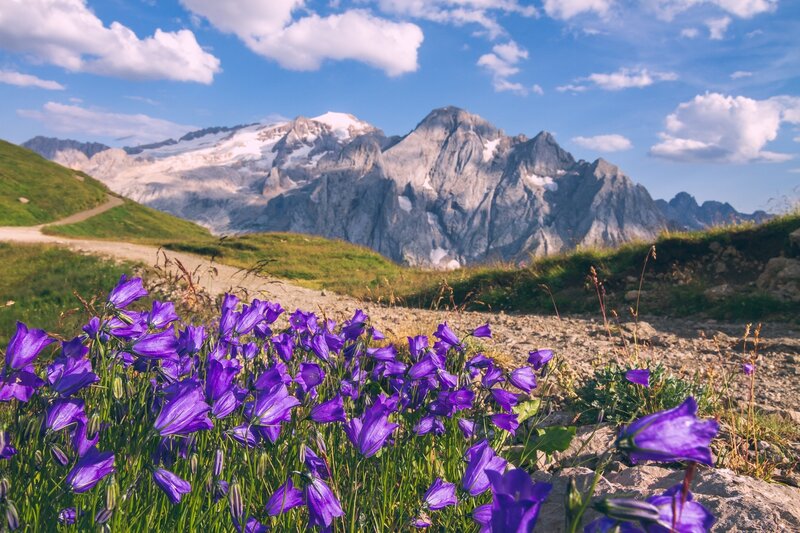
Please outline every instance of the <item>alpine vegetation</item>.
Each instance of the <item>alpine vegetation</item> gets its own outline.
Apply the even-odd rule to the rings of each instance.
[[[226,295],[214,324],[194,325],[181,320],[172,303],[155,301],[149,310],[135,312],[127,307],[148,295],[140,279],[122,277],[99,311],[73,340],[61,339],[19,323],[6,351],[0,382],[0,502],[6,528],[27,530],[208,531],[391,531],[428,528],[451,531],[532,531],[553,489],[507,453],[513,442],[535,433],[536,389],[547,373],[553,353],[546,350],[531,352],[528,366],[509,370],[475,349],[472,338],[491,338],[488,323],[461,337],[443,322],[431,336],[415,336],[400,344],[390,344],[359,309],[342,325],[301,309],[289,314],[277,303],[256,300],[244,305],[234,295]],[[566,510],[566,530],[577,531],[590,504],[605,516],[585,526],[587,531],[706,531],[715,519],[688,491],[695,463],[712,464],[710,442],[719,429],[715,421],[698,419],[696,402],[690,396],[680,407],[648,415],[623,427],[616,446],[634,461],[687,462],[686,482],[644,500],[594,499],[594,488],[580,494],[572,483]]]

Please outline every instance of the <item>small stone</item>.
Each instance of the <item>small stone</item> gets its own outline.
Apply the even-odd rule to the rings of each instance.
[[[24,197],[20,197],[19,196],[18,201],[23,204],[27,204],[31,201],[28,198]]]

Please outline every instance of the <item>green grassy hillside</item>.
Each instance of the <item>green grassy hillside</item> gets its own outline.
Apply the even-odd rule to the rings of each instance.
[[[89,318],[76,294],[87,300],[96,296],[105,297],[108,291],[113,288],[122,273],[131,274],[135,266],[129,263],[118,263],[76,253],[57,247],[0,243],[0,346],[4,348],[15,330],[14,324],[18,319],[32,326],[59,334],[74,333]]]
[[[698,314],[721,318],[756,320],[775,318],[797,320],[800,304],[781,301],[759,289],[755,283],[769,259],[778,256],[800,256],[800,250],[790,244],[789,234],[800,227],[800,214],[777,217],[764,224],[716,228],[708,231],[662,235],[655,243],[633,243],[614,250],[586,250],[537,260],[525,268],[500,267],[463,270],[443,275],[439,285],[423,284],[416,290],[407,283],[393,288],[408,304],[426,306],[445,295],[447,300],[465,308],[502,310],[521,312],[554,313],[556,307],[563,313],[597,313],[600,308],[597,291],[589,269],[595,269],[607,309],[615,309],[624,320],[635,310],[640,281],[642,290],[638,311],[643,314],[682,316]]]
[[[124,204],[76,224],[45,227],[44,233],[76,238],[85,238],[119,240],[134,242],[151,243],[160,245],[175,241],[212,241],[213,237],[207,230],[193,223],[131,201],[126,200]]]
[[[48,161],[31,151],[13,144],[0,140],[0,226],[24,226],[50,222],[93,207],[104,201],[107,190],[101,183],[84,174]]]

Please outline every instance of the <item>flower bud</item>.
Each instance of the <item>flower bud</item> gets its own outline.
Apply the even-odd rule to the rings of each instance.
[[[222,474],[224,466],[224,451],[221,449],[216,450],[213,471],[213,476],[218,479]]]
[[[581,508],[583,503],[583,497],[580,491],[579,491],[574,477],[572,477],[569,482],[565,496],[565,506],[568,519],[571,523],[572,518],[575,517]]]
[[[124,397],[124,393],[125,393],[122,380],[119,376],[116,376],[113,381],[112,385],[112,389],[113,395],[115,399],[120,400]]]
[[[237,521],[241,519],[244,513],[243,502],[240,489],[238,482],[235,482],[230,485],[228,496],[229,506],[231,514]]]
[[[651,523],[658,522],[660,518],[660,510],[650,503],[629,499],[621,499],[607,498],[597,502],[594,506],[596,510],[612,519],[620,521],[641,521],[647,523]]]
[[[258,458],[256,471],[259,478],[263,478],[269,468],[270,464],[270,460],[269,456],[266,452],[262,452]]]
[[[41,450],[36,450],[34,454],[34,459],[35,463],[39,466],[41,466],[44,460],[43,457]]]
[[[198,457],[196,453],[193,453],[190,458],[189,462],[190,468],[190,470],[193,476],[197,476],[198,464]]]
[[[106,507],[109,511],[113,510],[116,506],[117,500],[119,496],[119,487],[115,479],[108,484],[106,492]]]
[[[10,489],[10,484],[7,478],[3,477],[0,481],[0,500],[4,500],[6,499]]]
[[[105,524],[112,517],[113,511],[107,508],[102,510],[95,516],[95,524]]]
[[[19,518],[18,513],[16,507],[13,502],[9,500],[6,503],[6,518],[8,530],[12,531],[19,528]]]
[[[87,428],[87,434],[93,436],[97,434],[100,431],[102,422],[100,418],[97,414],[93,414],[89,421]]]
[[[69,459],[65,452],[55,445],[51,447],[51,452],[54,457],[62,466],[65,466],[69,463]]]

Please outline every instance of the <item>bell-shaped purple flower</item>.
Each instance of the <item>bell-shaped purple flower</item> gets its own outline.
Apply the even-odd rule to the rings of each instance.
[[[650,369],[630,369],[625,374],[625,379],[631,383],[637,384],[647,388],[649,388],[650,384]]]
[[[534,371],[531,367],[521,367],[512,372],[509,377],[509,382],[516,387],[526,393],[530,393],[538,385]]]
[[[407,337],[408,342],[410,354],[413,360],[416,361],[423,355],[428,348],[429,342],[428,337],[420,335],[413,337]]]
[[[175,311],[174,304],[171,302],[165,302],[153,301],[151,310],[147,318],[147,322],[152,328],[160,329],[165,327],[175,321],[179,319],[179,318]]]
[[[147,291],[143,287],[142,278],[136,278],[128,279],[123,273],[117,285],[108,296],[108,302],[118,309],[122,309],[126,307],[131,303],[147,295]]]
[[[414,433],[419,436],[427,434],[432,432],[437,435],[441,435],[445,433],[445,428],[443,422],[438,417],[429,415],[420,419],[420,420],[414,427]]]
[[[542,504],[547,498],[552,488],[551,484],[540,482],[534,483],[528,473],[520,469],[513,469],[503,474],[493,471],[488,471],[487,474],[491,482],[493,497],[491,509],[491,530],[495,532],[513,531],[518,532],[533,531]]]
[[[179,357],[177,352],[178,344],[173,330],[166,330],[159,333],[145,335],[136,341],[132,346],[132,350],[135,354],[147,359],[175,359]]]
[[[275,492],[269,499],[266,506],[266,511],[269,516],[276,516],[288,511],[303,504],[304,502],[302,491],[293,485],[291,478],[289,478],[284,485],[278,488]]]
[[[47,333],[44,330],[34,329],[29,330],[27,326],[21,322],[16,322],[16,330],[10,341],[6,351],[5,363],[7,367],[16,370],[20,370],[26,367],[35,360],[43,348],[56,341],[48,337]]]
[[[321,479],[316,477],[312,477],[312,481],[304,488],[304,497],[309,513],[310,524],[316,526],[328,528],[332,523],[334,519],[344,515],[340,502],[325,482]]]
[[[0,459],[5,460],[10,458],[18,453],[18,451],[11,443],[10,439],[10,435],[6,432],[2,432],[0,435]]]
[[[431,485],[426,492],[423,499],[426,506],[431,510],[439,510],[445,507],[457,504],[456,491],[455,485],[444,481],[438,477]]]
[[[473,330],[472,335],[477,338],[491,338],[492,335],[490,327],[488,323],[485,324]]]
[[[175,474],[167,470],[159,468],[153,471],[152,477],[154,481],[159,487],[168,497],[172,504],[176,504],[180,502],[183,495],[191,492],[191,487],[190,483],[184,480]]]
[[[211,408],[205,401],[205,397],[199,384],[194,384],[189,380],[178,384],[175,395],[164,403],[154,425],[159,434],[164,437],[172,435],[188,435],[197,431],[210,429],[214,426],[208,415]]]
[[[752,375],[755,370],[755,365],[752,363],[745,363],[743,364],[742,365],[742,370],[744,374],[748,376]]]
[[[67,476],[66,482],[73,492],[78,493],[82,493],[87,491],[94,487],[101,479],[115,471],[114,464],[114,454],[111,452],[100,452],[93,448],[76,462],[76,464]]]
[[[462,488],[472,496],[476,496],[486,491],[490,485],[490,481],[486,473],[488,471],[493,471],[501,474],[505,469],[507,464],[506,460],[496,455],[494,451],[489,445],[488,441],[484,439],[471,447],[465,453],[465,458],[468,463],[462,481]]]
[[[304,392],[307,392],[323,382],[325,376],[325,372],[317,363],[301,363],[299,372],[295,380],[299,384]]]
[[[463,349],[458,338],[448,325],[446,321],[438,326],[437,330],[433,335],[449,348],[455,348],[459,350]]]
[[[361,418],[353,418],[344,428],[349,439],[364,457],[370,457],[376,454],[384,445],[386,441],[398,426],[398,424],[388,422],[390,410],[385,401],[379,398],[374,404],[367,409]]]
[[[314,421],[318,423],[346,422],[343,400],[341,395],[335,395],[332,399],[314,406],[311,410],[309,417]]]
[[[69,396],[90,385],[99,381],[99,377],[93,371],[91,361],[83,358],[88,349],[81,344],[79,338],[63,344],[62,354],[47,368],[47,380],[51,388],[63,396]]]
[[[475,433],[475,422],[469,419],[462,418],[458,420],[458,426],[465,439],[471,438]]]
[[[213,403],[231,389],[233,382],[241,367],[240,363],[235,359],[222,359],[218,360],[209,358],[207,362],[207,369],[205,385],[205,392],[207,399]]]
[[[647,525],[647,533],[669,533],[674,530],[681,532],[703,532],[710,531],[716,519],[703,505],[693,500],[692,492],[687,492],[684,498],[682,491],[682,484],[677,484],[661,495],[649,497],[646,501],[656,507],[659,512],[659,523]]]
[[[508,413],[500,413],[491,415],[490,420],[497,428],[503,429],[509,432],[513,435],[515,434],[516,430],[519,426],[518,418],[516,414]]]
[[[194,326],[188,325],[185,329],[180,331],[179,334],[177,344],[177,350],[180,355],[193,355],[199,352],[206,338],[205,328],[202,326]]]
[[[529,354],[528,362],[532,364],[535,370],[539,370],[543,367],[552,359],[554,355],[552,350],[546,349],[539,349],[541,350],[530,351]]]
[[[5,401],[10,401],[13,397],[24,403],[29,401],[37,389],[43,386],[44,382],[35,374],[33,365],[32,364],[20,370],[8,372],[7,368],[0,376],[0,402]]]
[[[60,524],[67,525],[72,525],[76,523],[77,519],[77,511],[75,507],[69,507],[61,510],[58,515],[57,520]]]
[[[84,409],[84,400],[72,398],[70,399],[64,399],[56,401],[48,410],[44,425],[45,429],[56,432],[68,427],[79,422],[86,422],[87,418]]]
[[[278,426],[284,421],[288,421],[291,417],[291,410],[301,404],[298,399],[290,395],[285,385],[281,384],[270,391],[266,393],[262,393],[257,396],[254,403],[251,417],[252,423],[259,426]]]
[[[514,405],[518,404],[518,398],[516,394],[499,388],[492,388],[490,391],[495,402],[505,411],[511,411]]]
[[[719,427],[718,423],[711,419],[701,420],[696,417],[697,403],[691,395],[680,405],[675,408],[645,416],[621,428],[616,444],[620,450],[627,451],[632,461],[649,460],[667,462],[683,460],[699,462],[711,466],[713,462],[709,443],[717,434]]]

